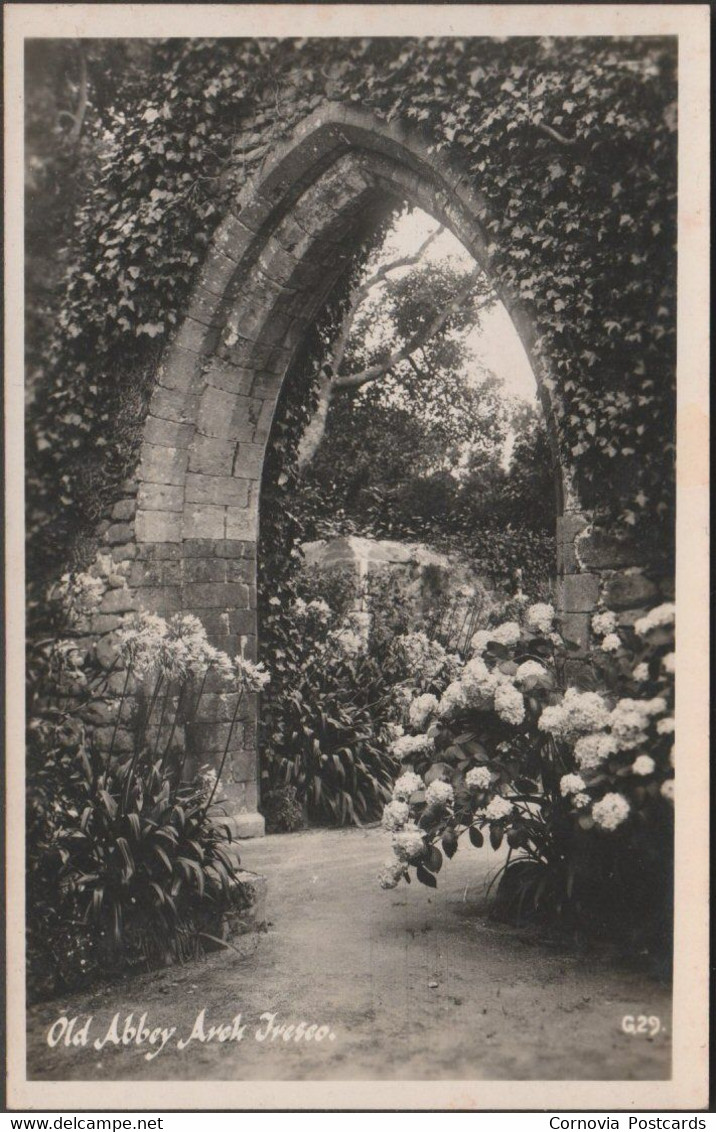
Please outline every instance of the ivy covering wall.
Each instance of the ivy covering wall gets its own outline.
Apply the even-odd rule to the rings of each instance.
[[[155,44],[140,83],[118,85],[113,103],[97,98],[90,81],[85,129],[90,150],[73,228],[66,235],[67,280],[58,302],[54,339],[30,348],[46,360],[28,417],[28,516],[34,564],[55,570],[71,545],[88,538],[134,464],[152,378],[164,344],[178,323],[213,231],[246,182],[304,117],[327,100],[358,105],[381,121],[404,121],[461,170],[486,202],[482,225],[487,235],[497,284],[520,301],[537,332],[532,355],[544,364],[553,392],[564,461],[574,466],[582,502],[665,548],[670,543],[673,506],[675,335],[676,118],[676,41],[657,39],[405,39],[164,41]]]

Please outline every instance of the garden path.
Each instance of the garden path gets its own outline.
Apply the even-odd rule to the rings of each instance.
[[[238,939],[237,950],[223,951],[197,963],[131,978],[90,995],[75,995],[31,1008],[28,1035],[29,1076],[44,1079],[411,1079],[659,1079],[669,1076],[670,999],[667,989],[637,968],[627,969],[601,951],[572,948],[490,922],[483,915],[485,887],[497,859],[492,851],[462,849],[440,874],[436,891],[416,884],[382,892],[375,881],[376,872],[388,854],[388,836],[377,828],[271,836],[242,845],[242,865],[268,876],[268,934]],[[105,1035],[115,1012],[137,1018],[146,1010],[149,1027],[177,1025],[178,1031],[154,1060],[144,1060],[146,1046],[48,1047],[47,1028],[65,1011],[83,1021],[91,1014],[90,1039]],[[320,1042],[258,1042],[254,1036],[266,1011],[276,1013],[278,1022],[324,1024],[334,1036]],[[176,1048],[177,1037],[190,1035],[196,1016],[206,1006],[206,1026],[228,1022],[240,1011],[247,1029],[241,1042],[193,1041],[182,1051]],[[660,1016],[665,1030],[653,1039],[622,1033],[622,1016],[640,1013]]]

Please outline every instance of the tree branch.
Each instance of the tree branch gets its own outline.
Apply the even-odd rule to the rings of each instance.
[[[415,253],[400,258],[380,267],[373,275],[355,288],[352,294],[348,310],[345,317],[329,363],[333,375],[337,375],[344,358],[356,316],[360,306],[369,293],[393,271],[405,267],[414,266],[419,263],[426,250],[443,231],[445,227],[441,225],[426,238]]]
[[[450,318],[459,308],[471,292],[482,272],[481,268],[476,268],[469,276],[466,283],[459,290],[452,301],[441,311],[404,347],[390,355],[385,361],[373,365],[357,373],[343,376],[334,376],[331,385],[334,390],[354,389],[383,376],[390,369],[406,360],[440,331]],[[485,306],[494,300],[491,294],[486,302],[480,305]]]

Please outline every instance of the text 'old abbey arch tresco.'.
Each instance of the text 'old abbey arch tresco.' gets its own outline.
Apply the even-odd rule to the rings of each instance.
[[[105,543],[132,542],[135,557],[130,580],[133,604],[160,613],[183,611],[200,616],[216,646],[254,658],[257,650],[256,551],[260,514],[260,488],[265,452],[282,383],[314,320],[354,256],[356,235],[366,216],[386,202],[405,200],[427,211],[454,233],[489,274],[496,247],[484,224],[489,214],[477,180],[446,147],[430,146],[421,133],[401,120],[386,121],[348,105],[326,100],[301,122],[250,177],[215,230],[185,312],[163,354],[144,427],[136,481],[116,504]],[[588,649],[590,614],[605,591],[612,607],[637,608],[658,594],[630,543],[610,540],[592,527],[573,486],[572,470],[559,456],[556,438],[554,448],[561,483],[558,527],[557,600],[567,636]],[[256,702],[250,719],[235,732],[224,784],[235,829],[244,836],[261,831],[262,820],[257,812]],[[540,332],[530,312],[501,280],[496,285],[533,363],[548,426],[556,433],[561,406],[560,379],[532,349]],[[223,750],[230,719],[225,696],[210,697],[211,714],[197,725],[193,739],[208,762]]]

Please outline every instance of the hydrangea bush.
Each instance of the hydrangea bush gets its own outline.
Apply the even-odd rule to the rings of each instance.
[[[440,693],[425,694],[423,683],[434,676],[427,649],[413,660],[420,677],[403,702],[406,732],[392,747],[405,768],[384,811],[383,825],[391,834],[395,859],[381,873],[380,884],[390,888],[413,875],[433,888],[444,857],[452,858],[464,840],[479,848],[488,839],[494,851],[506,847],[497,890],[498,906],[513,917],[557,913],[576,923],[612,930],[618,922],[645,938],[664,941],[668,930],[674,784],[674,606],[661,605],[631,625],[619,624],[613,611],[599,609],[591,622],[597,645],[590,667],[584,663],[578,686],[567,677],[575,667],[577,647],[560,636],[551,605],[523,605],[519,616],[475,633],[469,658],[451,658],[452,677]]]

